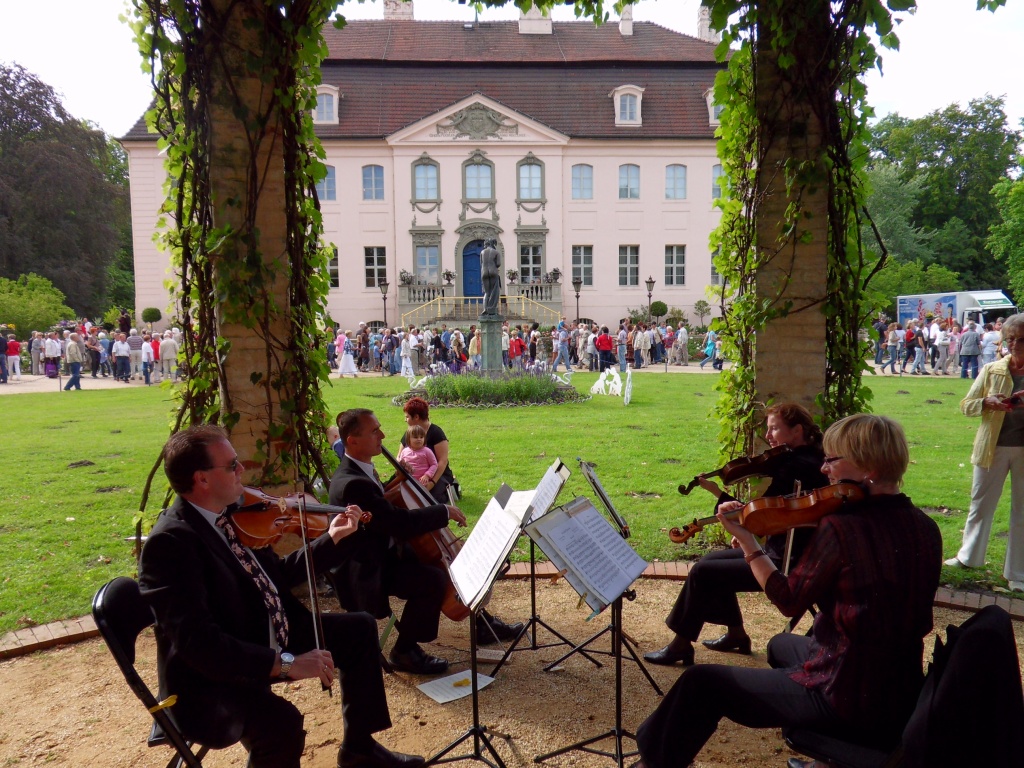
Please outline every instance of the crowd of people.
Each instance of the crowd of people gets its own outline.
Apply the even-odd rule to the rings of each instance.
[[[179,380],[178,357],[181,346],[181,332],[176,328],[153,334],[128,326],[125,331],[110,332],[84,318],[73,326],[45,332],[32,331],[28,340],[20,343],[12,333],[6,341],[6,354],[0,362],[0,384],[22,381],[22,370],[28,375],[55,378],[62,375],[69,378],[64,390],[81,390],[82,377],[109,378],[126,383],[137,381],[147,385],[158,384],[165,380]]]
[[[904,324],[897,322],[886,323],[882,317],[872,325],[876,335],[874,363],[884,374],[888,368],[890,375],[903,375],[910,368],[909,375],[956,375],[958,371],[961,378],[977,379],[980,368],[1008,354],[1008,350],[1001,340],[1002,316],[982,325],[972,320],[964,326],[952,319],[928,315],[924,318],[910,319]]]
[[[675,328],[666,322],[634,323],[622,318],[614,332],[606,325],[584,322],[573,323],[564,318],[548,331],[542,331],[537,322],[516,326],[504,321],[501,331],[502,366],[515,370],[531,369],[540,363],[546,371],[573,370],[599,371],[616,366],[624,373],[628,368],[641,369],[656,364],[689,366],[691,331],[682,323]],[[374,328],[360,322],[356,330],[328,331],[327,356],[329,367],[341,377],[373,372],[391,375],[415,376],[440,368],[454,373],[482,368],[482,342],[481,329],[472,323],[466,330],[443,323],[436,327]],[[722,369],[721,340],[715,332],[709,330],[701,336],[704,359],[701,363],[712,362],[717,370]]]

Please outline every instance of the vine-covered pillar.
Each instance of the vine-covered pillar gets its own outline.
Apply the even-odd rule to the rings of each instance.
[[[288,445],[273,439],[286,435],[278,422],[281,400],[295,398],[290,383],[295,378],[282,374],[281,366],[287,362],[289,290],[283,134],[279,93],[290,62],[282,55],[290,46],[278,37],[281,28],[279,11],[264,0],[209,0],[208,26],[203,39],[202,59],[210,63],[209,128],[209,175],[214,229],[224,234],[208,252],[217,293],[216,332],[230,346],[220,362],[221,412],[240,457],[250,460],[262,452],[272,463],[274,450]]]
[[[764,403],[772,399],[795,401],[813,410],[826,385],[826,318],[828,249],[829,175],[823,143],[823,116],[820,108],[833,102],[835,82],[826,70],[831,24],[828,0],[770,0],[759,3],[759,18],[754,49],[754,97],[762,162],[756,173],[756,246],[761,253],[756,278],[757,297],[784,310],[756,333],[755,360],[757,400]]]

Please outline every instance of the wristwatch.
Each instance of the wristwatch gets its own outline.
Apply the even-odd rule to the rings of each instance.
[[[292,654],[285,652],[281,652],[280,656],[281,660],[279,675],[280,679],[284,680],[288,679],[290,671],[295,659]]]

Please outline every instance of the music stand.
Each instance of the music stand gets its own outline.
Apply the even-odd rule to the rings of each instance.
[[[606,634],[611,634],[611,647],[608,651],[590,649],[590,653],[616,656],[616,664],[621,664],[621,650],[624,645],[631,660],[636,663],[656,693],[660,696],[664,694],[647,669],[635,647],[635,641],[623,632],[621,624],[621,597],[619,601],[620,620],[619,627],[615,627],[615,611],[612,612],[612,621],[604,628],[553,662],[543,667],[544,671],[551,671],[576,653],[580,653],[592,661],[585,650],[593,643]],[[631,537],[628,522],[618,513],[604,489],[594,470],[595,464],[577,458],[582,473],[601,502],[623,539]],[[629,600],[635,599],[635,593],[631,589],[626,596]]]
[[[492,768],[507,768],[491,742],[487,726],[481,724],[479,716],[479,691],[477,679],[478,660],[477,655],[477,632],[476,627],[479,607],[472,611],[470,617],[470,656],[471,664],[470,673],[473,721],[469,729],[461,736],[426,761],[426,765],[472,760],[484,763]],[[474,748],[469,753],[453,756],[446,756],[460,745],[472,738]],[[486,753],[489,753],[493,761],[487,758]]]
[[[636,736],[622,727],[622,653],[623,637],[621,629],[622,623],[622,603],[623,595],[632,600],[635,596],[634,590],[628,590],[611,604],[611,615],[612,647],[615,658],[615,722],[614,727],[597,735],[556,750],[535,757],[534,762],[540,762],[571,751],[580,751],[615,759],[617,768],[624,768],[624,759],[639,754],[638,750],[623,751],[623,740],[628,738],[636,742]],[[615,739],[614,752],[607,751],[594,747],[596,743],[610,738]]]

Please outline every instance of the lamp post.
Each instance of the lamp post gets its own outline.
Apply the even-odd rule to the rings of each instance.
[[[582,276],[576,275],[571,282],[575,292],[576,306],[576,323],[578,324],[580,320],[579,302],[580,292],[583,283]]]
[[[383,313],[384,326],[387,327],[387,318],[386,313],[387,295],[389,287],[389,284],[386,278],[381,278],[378,283],[378,286],[382,294],[383,306]]]
[[[651,302],[653,291],[654,286],[656,281],[650,275],[649,278],[645,281],[647,289],[648,303],[648,323],[649,325],[652,319],[651,314]]]

